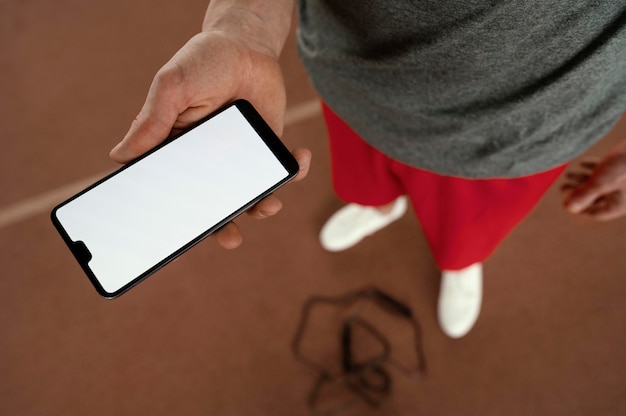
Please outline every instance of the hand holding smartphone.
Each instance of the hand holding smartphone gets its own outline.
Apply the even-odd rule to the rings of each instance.
[[[295,159],[248,101],[238,100],[206,118],[59,205],[52,212],[52,221],[76,259],[99,293],[104,297],[112,298],[120,295],[171,261],[296,176],[299,168]]]

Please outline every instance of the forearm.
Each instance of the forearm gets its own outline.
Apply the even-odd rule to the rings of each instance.
[[[202,27],[203,31],[219,31],[231,34],[246,42],[251,47],[277,58],[280,54],[289,33],[294,5],[294,0],[212,0],[208,6]]]

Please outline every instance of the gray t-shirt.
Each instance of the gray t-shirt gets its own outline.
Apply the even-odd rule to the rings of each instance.
[[[610,130],[626,107],[626,0],[413,0],[299,0],[298,51],[315,88],[332,109],[369,143],[393,158],[410,165],[446,175],[473,178],[518,177],[543,171],[564,163],[581,154]]]

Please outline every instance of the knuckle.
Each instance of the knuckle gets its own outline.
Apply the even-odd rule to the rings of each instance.
[[[176,64],[167,64],[158,71],[154,79],[154,83],[158,88],[162,88],[166,90],[173,89],[180,87],[184,82],[184,72],[181,66]]]

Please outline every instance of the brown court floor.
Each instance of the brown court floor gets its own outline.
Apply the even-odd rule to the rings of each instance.
[[[285,205],[280,215],[265,221],[241,220],[246,242],[238,251],[224,251],[209,239],[117,300],[101,300],[77,266],[50,224],[48,210],[74,190],[115,167],[107,152],[122,137],[142,103],[154,72],[200,27],[206,1],[173,2],[164,0],[60,1],[0,1],[0,122],[3,134],[0,165],[0,415],[52,415],[225,415],[308,415],[306,402],[317,375],[295,360],[290,348],[305,300],[313,295],[336,295],[374,285],[409,305],[421,323],[428,374],[416,382],[391,367],[392,394],[377,410],[359,402],[338,415],[626,415],[626,220],[600,224],[567,215],[561,208],[558,186],[553,187],[528,219],[515,230],[485,265],[485,297],[480,321],[469,335],[459,340],[447,339],[438,328],[435,315],[438,274],[416,220],[410,214],[347,252],[326,254],[317,243],[317,233],[327,216],[340,206],[331,189],[324,129],[313,92],[298,61],[292,35],[281,58],[288,89],[288,124],[283,137],[290,147],[305,146],[315,152],[310,178],[279,191]],[[325,363],[337,363],[337,322],[341,313],[327,311],[315,318],[317,331],[305,338],[305,351]],[[403,360],[411,360],[411,335],[398,322],[380,323]],[[626,119],[586,155],[597,156],[626,134]]]

